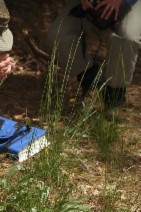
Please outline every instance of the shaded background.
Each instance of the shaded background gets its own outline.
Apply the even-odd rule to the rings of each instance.
[[[27,110],[30,117],[34,117],[37,116],[40,104],[40,101],[43,89],[48,68],[48,63],[50,55],[51,54],[47,46],[46,39],[47,33],[49,28],[53,21],[63,9],[67,2],[64,0],[57,1],[57,0],[52,1],[46,0],[4,0],[7,6],[11,17],[9,25],[14,37],[14,44],[11,53],[15,60],[16,64],[15,68],[12,74],[4,82],[0,88],[0,115],[6,115],[10,117],[16,114],[21,114]],[[128,88],[129,104],[133,107],[139,106],[141,101],[141,96],[140,92],[141,88],[141,53],[140,51],[137,63],[133,81],[131,86]],[[87,44],[88,52],[94,56],[98,46],[99,42],[97,37],[92,30],[87,36]],[[107,36],[110,30],[107,30],[102,32],[103,39],[104,41],[102,45],[98,54],[97,61],[98,63],[102,63],[106,55],[106,44]],[[78,85],[76,78],[74,78],[69,80],[67,88],[67,96],[72,96],[76,93]],[[63,80],[63,75],[60,68],[58,67],[60,70],[58,75],[58,79],[61,84],[62,78]],[[36,49],[36,48],[41,51],[41,55]],[[25,36],[25,32],[28,33],[28,37]]]

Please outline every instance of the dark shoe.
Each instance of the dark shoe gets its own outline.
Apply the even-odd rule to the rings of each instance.
[[[88,93],[88,91],[93,90],[93,87],[100,87],[104,82],[104,77],[102,73],[100,76],[98,76],[99,68],[98,64],[95,63],[92,67],[88,69],[84,72],[83,72],[78,75],[77,74],[77,79],[80,83],[81,81],[82,92],[83,94],[81,95],[86,95],[84,94]],[[93,86],[92,85],[94,81],[95,80],[94,86]]]
[[[103,97],[105,106],[109,108],[110,109],[117,107],[122,106],[123,102],[127,101],[126,100],[125,93],[126,93],[126,89],[125,87],[123,88],[113,88],[109,86],[105,86],[105,87],[102,92]]]

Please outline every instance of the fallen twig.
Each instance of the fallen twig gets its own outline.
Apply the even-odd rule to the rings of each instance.
[[[27,43],[31,49],[35,56],[39,56],[47,60],[49,59],[49,55],[47,53],[40,49],[39,48],[35,43],[33,40],[33,39],[30,38],[29,34],[27,29],[23,29],[22,31],[23,31],[24,36]]]

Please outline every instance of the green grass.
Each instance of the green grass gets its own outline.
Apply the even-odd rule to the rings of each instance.
[[[131,170],[140,164],[133,160],[133,155],[127,150],[126,132],[129,128],[121,125],[114,120],[114,114],[111,123],[106,120],[102,110],[92,109],[92,107],[96,102],[96,97],[90,101],[88,105],[82,102],[80,111],[75,111],[75,100],[72,106],[72,110],[67,120],[61,121],[64,103],[69,75],[74,56],[71,61],[69,57],[68,63],[62,84],[58,84],[58,73],[54,65],[56,47],[52,55],[47,74],[46,82],[44,88],[38,115],[42,123],[46,121],[47,131],[47,138],[50,143],[49,149],[43,150],[38,154],[23,163],[12,166],[7,173],[6,178],[0,178],[0,211],[9,212],[49,212],[86,211],[93,211],[106,212],[123,211],[130,212],[132,207],[134,212],[141,210],[140,203],[141,198],[140,183],[140,177],[135,175]],[[100,99],[100,92],[96,96]],[[79,95],[77,90],[76,97]],[[70,55],[73,53],[70,49]],[[59,128],[60,121],[62,125]],[[140,172],[136,169],[138,175]],[[95,87],[96,82],[93,83]]]

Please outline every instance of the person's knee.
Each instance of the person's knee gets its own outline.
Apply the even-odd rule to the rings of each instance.
[[[138,43],[140,41],[141,37],[140,32],[139,34],[138,30],[134,30],[133,27],[132,28],[128,28],[124,30],[126,31],[122,32],[122,35],[120,34],[123,38],[131,42],[137,41]]]
[[[127,30],[123,36],[124,38],[125,39],[132,42],[133,41],[135,41],[135,37],[136,39],[135,34],[132,30],[128,30],[128,32]]]
[[[55,38],[56,40],[56,36],[55,29],[54,31],[52,27],[48,30],[47,37],[47,45],[52,49],[54,44]]]
[[[55,34],[53,28],[52,30],[52,26],[48,31],[47,36],[47,40],[51,40],[49,39],[54,38],[55,35],[53,34]]]

